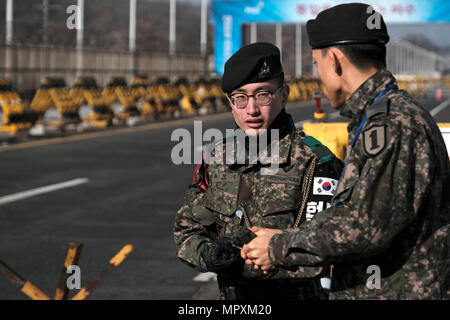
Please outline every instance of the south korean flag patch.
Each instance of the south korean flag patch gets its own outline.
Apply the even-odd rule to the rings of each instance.
[[[313,195],[317,195],[334,196],[338,184],[338,180],[332,179],[333,178],[319,177],[314,177],[313,190]]]

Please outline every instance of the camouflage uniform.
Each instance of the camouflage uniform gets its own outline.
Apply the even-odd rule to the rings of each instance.
[[[395,80],[391,73],[385,69],[378,72],[359,87],[342,107],[341,114],[352,119],[348,127],[349,141],[346,158],[346,165],[335,196],[336,206],[320,213],[311,223],[301,226],[299,231],[273,236],[269,246],[269,256],[274,265],[280,267],[315,267],[333,264],[330,299],[447,299],[449,291],[449,237],[450,194],[449,159],[441,134],[433,118],[404,90],[391,90],[377,103],[373,104],[374,99],[385,89],[395,84]],[[372,265],[379,266],[381,273],[381,289],[369,289],[366,284],[373,271],[368,273],[367,268]],[[351,152],[351,143],[365,114],[369,116]]]
[[[334,157],[330,151],[316,141],[318,148],[314,150],[303,142],[307,139],[302,131],[296,130],[292,118],[283,109],[274,121],[272,128],[280,128],[279,153],[279,169],[276,175],[262,175],[261,170],[264,166],[260,162],[253,164],[237,164],[236,155],[233,164],[212,164],[202,170],[203,178],[208,180],[209,186],[203,190],[198,182],[188,188],[184,204],[177,213],[174,232],[174,236],[178,258],[200,272],[208,271],[201,255],[202,250],[216,239],[225,236],[233,237],[240,220],[234,215],[237,209],[245,211],[252,226],[287,229],[293,226],[299,211],[305,172],[314,159],[322,159],[315,168],[314,177],[330,178],[336,185],[343,167],[341,161]],[[319,278],[328,271],[321,267],[310,267],[280,268],[266,275],[248,265],[243,265],[241,270],[233,277],[218,275],[218,283],[222,299],[308,299],[327,298],[320,286]],[[313,206],[323,200],[322,206],[330,201],[332,196],[314,195],[312,189],[309,206]],[[223,154],[214,154],[215,158],[226,157],[225,147],[214,148]],[[300,223],[302,224],[311,217],[303,214]],[[236,144],[240,141],[233,137]],[[309,213],[315,213],[309,208]],[[240,150],[237,145],[235,150]]]

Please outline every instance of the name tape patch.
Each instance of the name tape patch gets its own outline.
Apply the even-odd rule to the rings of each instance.
[[[300,177],[296,176],[292,176],[276,175],[270,175],[268,176],[267,177],[267,181],[271,183],[290,184],[299,184],[300,182]]]
[[[315,202],[316,201],[311,201],[307,203],[306,214],[306,220],[309,221],[313,218],[315,214],[320,212],[331,207],[331,204],[327,202],[323,201],[319,201]]]

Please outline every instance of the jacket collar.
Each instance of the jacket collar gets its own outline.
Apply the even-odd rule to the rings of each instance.
[[[341,115],[352,119],[351,124],[361,122],[368,106],[371,105],[378,95],[386,88],[396,83],[396,81],[392,73],[385,69],[382,69],[375,74],[363,83],[351,96],[344,104],[340,112]]]

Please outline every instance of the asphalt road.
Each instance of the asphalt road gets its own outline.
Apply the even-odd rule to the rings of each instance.
[[[191,182],[194,165],[173,165],[170,151],[179,142],[171,140],[171,133],[178,128],[185,128],[193,133],[193,118],[154,126],[144,126],[123,130],[112,130],[100,135],[78,135],[76,139],[40,140],[38,145],[28,144],[0,148],[0,198],[40,187],[83,178],[85,183],[10,202],[0,204],[0,259],[53,298],[69,242],[85,244],[79,262],[82,286],[102,272],[110,259],[124,244],[133,244],[134,250],[130,256],[104,280],[88,299],[214,299],[218,295],[214,279],[206,278],[207,282],[193,281],[198,273],[177,260],[172,235],[175,213],[182,204],[185,187]],[[231,114],[212,115],[202,122],[203,130],[215,127],[225,133],[225,128],[233,128]],[[287,109],[297,122],[311,119],[314,109],[312,101],[296,105],[289,105]],[[0,274],[0,299],[29,299],[4,277]],[[437,122],[450,122],[450,106],[436,114]],[[430,111],[440,103],[431,98],[420,100]],[[324,108],[332,117],[331,121],[345,121],[326,104]]]

